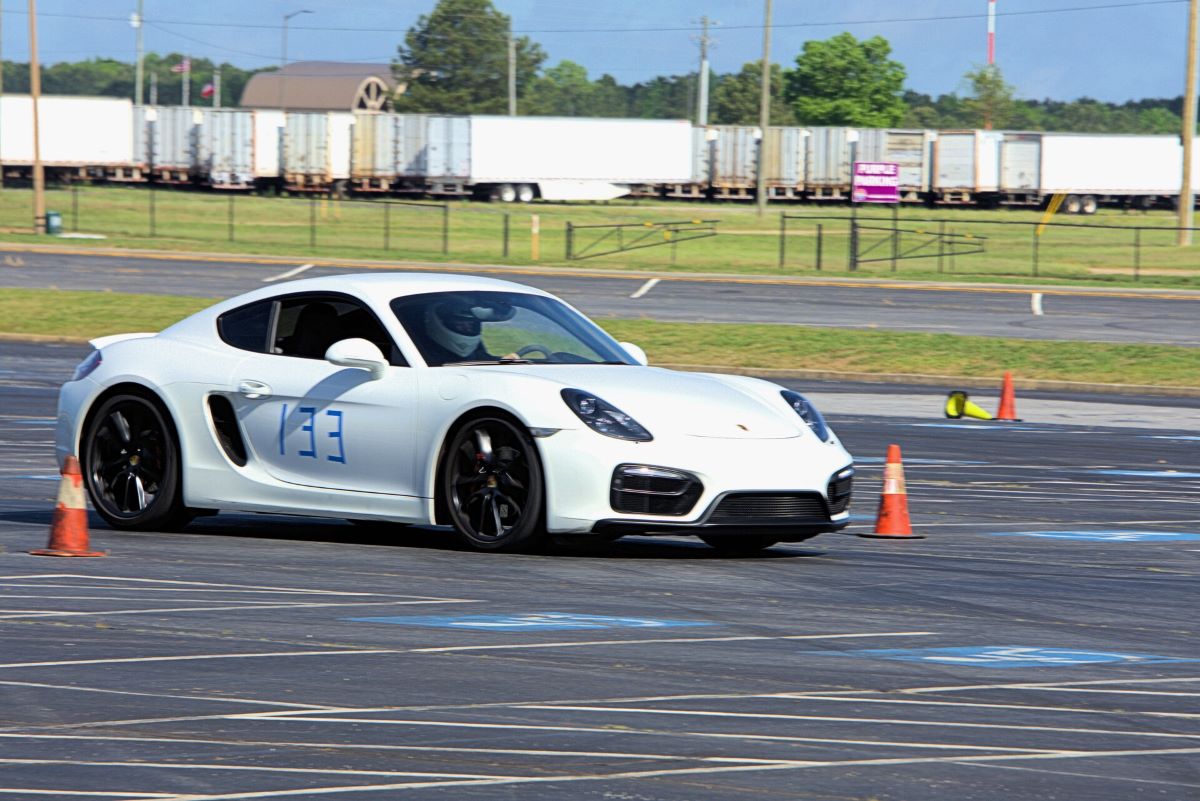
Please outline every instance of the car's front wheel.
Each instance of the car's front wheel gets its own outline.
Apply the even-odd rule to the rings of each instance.
[[[90,498],[95,509],[113,528],[137,530],[170,529],[186,524],[192,517],[182,501],[178,442],[167,413],[157,401],[149,397],[131,393],[114,395],[103,401],[88,421],[81,449],[82,469]]]
[[[466,544],[476,549],[493,551],[529,549],[545,537],[542,518],[543,496],[542,468],[536,447],[530,434],[520,424],[498,415],[485,415],[466,420],[452,434],[447,444],[440,480],[451,523]]]

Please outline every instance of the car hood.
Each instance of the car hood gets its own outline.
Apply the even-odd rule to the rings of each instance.
[[[655,435],[671,433],[703,437],[739,439],[777,439],[801,436],[806,430],[798,417],[790,411],[781,399],[774,405],[763,397],[713,375],[681,372],[652,367],[607,365],[504,365],[471,370],[504,371],[505,375],[515,374],[554,383],[559,388],[575,388],[594,394],[630,415]]]

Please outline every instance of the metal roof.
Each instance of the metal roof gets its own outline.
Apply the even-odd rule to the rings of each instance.
[[[303,111],[352,111],[358,109],[382,110],[390,95],[397,87],[390,65],[315,61],[301,61],[289,64],[281,70],[257,73],[246,84],[240,102],[242,108],[284,109]]]

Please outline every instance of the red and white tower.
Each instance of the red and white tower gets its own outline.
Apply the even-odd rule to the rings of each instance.
[[[992,67],[995,63],[995,16],[996,0],[988,0],[987,46],[987,64]]]

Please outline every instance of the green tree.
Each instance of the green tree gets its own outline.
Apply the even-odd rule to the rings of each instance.
[[[710,121],[714,124],[743,125],[757,125],[759,121],[761,82],[761,61],[747,62],[739,72],[721,76],[715,81],[710,100]],[[784,99],[783,87],[784,81],[782,68],[777,64],[772,64],[770,86],[770,125],[795,125],[795,118],[791,108]]]
[[[531,82],[525,99],[520,108],[521,113],[530,115],[595,116],[598,98],[598,86],[589,80],[586,69],[577,63],[565,60],[547,70]]]
[[[965,74],[964,81],[969,85],[971,92],[964,102],[965,109],[969,116],[968,121],[971,127],[1000,129],[1012,127],[1017,118],[1013,87],[1005,81],[999,68],[995,65],[978,66]]]
[[[905,106],[901,94],[906,73],[902,64],[889,58],[891,49],[887,40],[879,36],[860,41],[849,33],[842,33],[827,40],[806,42],[801,53],[795,58],[796,68],[785,72],[785,96],[801,125],[843,125],[873,127],[896,126],[904,116]]]
[[[688,119],[693,116],[696,74],[673,76],[659,76],[649,81],[635,84],[628,88],[629,106],[629,116],[638,118],[661,119]]]
[[[429,15],[422,15],[406,35],[404,44],[398,47],[398,58],[393,64],[393,70],[399,82],[408,86],[395,100],[397,111],[445,113],[504,113],[507,109],[508,40],[511,30],[511,18],[495,10],[491,0],[440,0]],[[515,39],[517,94],[523,97],[546,57],[541,47],[526,37]]]

